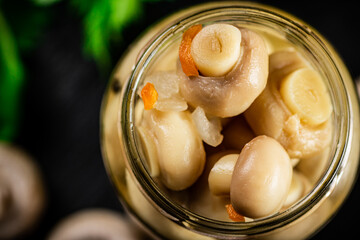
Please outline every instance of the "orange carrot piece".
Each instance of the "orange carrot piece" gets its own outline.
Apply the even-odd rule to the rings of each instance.
[[[148,82],[143,88],[141,91],[141,96],[143,100],[144,104],[144,108],[145,110],[149,110],[153,108],[158,98],[158,94],[153,84]]]
[[[245,222],[245,217],[236,212],[232,205],[230,204],[229,204],[225,205],[225,206],[230,219],[237,222]]]
[[[191,44],[193,39],[196,35],[202,28],[202,25],[198,24],[200,25],[195,25],[191,27],[186,31],[184,32],[181,43],[179,49],[179,57],[182,68],[184,72],[187,76],[199,76],[199,72],[191,55]]]

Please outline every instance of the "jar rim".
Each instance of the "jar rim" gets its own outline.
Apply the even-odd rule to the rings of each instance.
[[[217,4],[209,4],[208,8],[195,11],[173,22],[164,30],[157,35],[147,47],[139,58],[131,75],[124,93],[124,100],[121,107],[122,114],[120,119],[122,136],[125,147],[125,152],[128,158],[127,164],[142,190],[145,196],[150,201],[167,217],[177,223],[189,229],[207,234],[213,233],[226,235],[241,234],[251,235],[257,233],[263,233],[285,225],[301,217],[312,209],[331,191],[331,183],[335,181],[341,170],[348,155],[352,132],[351,113],[349,106],[350,101],[345,88],[342,74],[337,67],[340,59],[327,41],[312,28],[295,17],[278,9],[261,4],[244,2],[222,2]],[[286,210],[267,217],[248,222],[224,222],[201,216],[171,201],[157,186],[147,170],[142,157],[139,153],[136,141],[136,135],[134,114],[136,91],[146,68],[159,50],[159,48],[173,36],[194,24],[202,23],[202,21],[219,20],[223,17],[235,20],[240,13],[246,13],[247,19],[253,22],[260,19],[270,22],[284,28],[291,33],[298,33],[297,37],[306,39],[308,43],[307,47],[317,54],[316,58],[327,59],[321,62],[327,69],[331,93],[333,100],[334,109],[337,108],[339,112],[334,114],[334,127],[338,133],[332,144],[335,148],[331,155],[331,161],[321,178],[310,192],[298,202]]]

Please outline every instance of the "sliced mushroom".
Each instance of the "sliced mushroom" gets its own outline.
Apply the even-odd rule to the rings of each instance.
[[[73,214],[63,220],[57,225],[48,238],[50,240],[71,240],[90,239],[113,240],[132,240],[145,239],[141,231],[127,219],[120,214],[110,210],[100,209],[91,209],[89,210],[83,210]]]
[[[1,143],[0,146],[0,239],[12,239],[29,231],[38,221],[43,211],[45,203],[45,193],[42,178],[38,168],[29,156],[19,149],[9,144]]]
[[[180,90],[183,97],[194,107],[202,107],[206,113],[216,116],[223,117],[228,117],[237,115],[245,111],[255,99],[264,89],[267,81],[268,73],[268,57],[265,43],[261,37],[256,33],[247,29],[240,29],[241,33],[241,47],[240,56],[236,64],[231,71],[224,76],[216,77],[204,77],[206,76],[190,77],[186,76],[182,69],[179,60],[178,62],[177,71],[180,77]]]

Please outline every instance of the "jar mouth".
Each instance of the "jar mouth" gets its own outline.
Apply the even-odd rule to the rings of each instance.
[[[341,61],[327,41],[313,29],[289,14],[268,6],[243,2],[222,2],[209,4],[174,22],[156,36],[144,51],[140,57],[130,77],[124,93],[124,100],[121,107],[121,126],[122,136],[128,160],[127,164],[146,197],[168,218],[185,227],[206,234],[216,233],[225,235],[240,234],[250,235],[257,233],[266,232],[287,224],[299,218],[311,210],[331,192],[333,184],[342,173],[342,167],[345,163],[349,150],[351,136],[353,127],[351,121],[350,101],[344,85],[343,77],[337,66]],[[223,21],[241,23],[253,25],[261,25],[283,34],[289,40],[294,42],[299,46],[302,53],[308,56],[315,68],[319,69],[320,73],[326,80],[333,106],[333,113],[332,117],[334,130],[333,138],[330,144],[330,151],[329,164],[312,190],[304,197],[286,210],[267,217],[248,222],[225,222],[201,216],[174,202],[161,191],[147,169],[136,134],[135,113],[135,105],[138,98],[137,90],[146,73],[146,69],[151,63],[155,55],[168,46],[175,38],[179,38],[184,30],[192,25],[213,22],[225,22]]]

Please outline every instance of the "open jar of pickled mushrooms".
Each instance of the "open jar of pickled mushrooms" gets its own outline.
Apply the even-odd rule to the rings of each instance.
[[[340,207],[353,186],[357,173],[359,154],[359,106],[353,82],[345,66],[330,44],[315,30],[298,19],[283,11],[259,4],[239,2],[206,3],[175,13],[153,26],[131,45],[114,70],[103,100],[101,116],[101,136],[103,156],[108,173],[127,212],[143,225],[154,238],[170,239],[308,239],[327,223]]]

